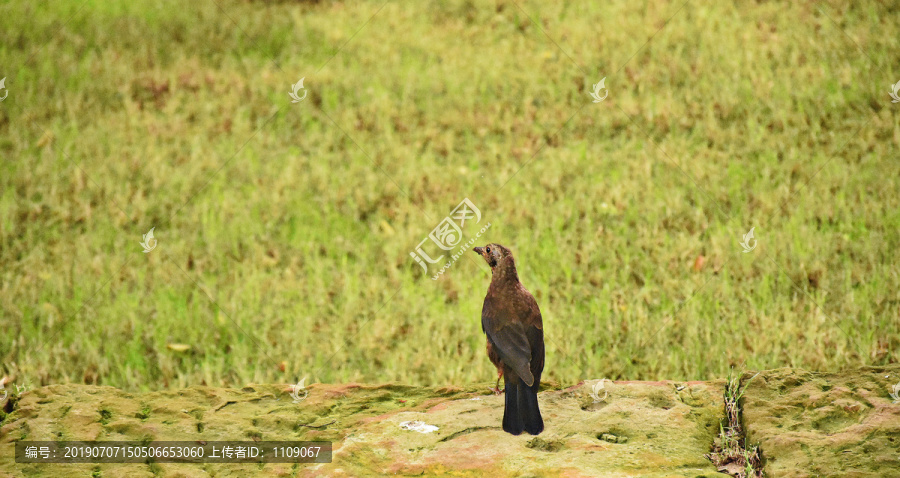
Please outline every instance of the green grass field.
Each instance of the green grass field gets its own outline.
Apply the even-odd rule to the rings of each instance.
[[[8,94],[0,109],[0,374],[34,386],[62,382],[95,383],[135,390],[273,382],[396,381],[424,386],[492,381],[496,374],[485,353],[479,315],[491,272],[473,252],[434,281],[408,255],[464,197],[475,203],[491,226],[478,243],[503,243],[515,252],[522,281],[541,304],[547,343],[545,379],[567,385],[585,378],[686,380],[725,377],[730,366],[830,370],[900,361],[900,160],[900,104],[891,104],[890,85],[900,80],[900,26],[890,5],[876,2],[578,2],[503,1],[333,2],[13,2],[0,5],[0,69]],[[609,97],[593,104],[590,87],[605,76]],[[301,77],[309,97],[294,105],[287,94]],[[152,226],[159,245],[146,255],[139,242]],[[739,242],[752,226],[759,246],[745,254]]]

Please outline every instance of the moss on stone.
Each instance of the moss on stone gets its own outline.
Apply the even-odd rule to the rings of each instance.
[[[709,452],[723,414],[723,382],[611,382],[606,387],[607,395],[601,402],[591,397],[593,381],[565,389],[544,391],[538,394],[546,429],[540,436],[510,436],[500,429],[504,397],[485,394],[486,386],[424,388],[393,384],[309,385],[307,398],[295,404],[284,385],[249,385],[241,389],[194,388],[130,395],[114,388],[79,385],[52,385],[23,393],[0,427],[0,476],[60,476],[60,465],[15,464],[12,445],[18,440],[328,440],[334,442],[334,461],[326,464],[154,464],[65,464],[65,474],[85,476],[294,476],[308,474],[328,476],[364,476],[388,474],[423,476],[590,476],[703,477],[722,476],[703,455]],[[744,417],[749,440],[762,446],[768,476],[887,476],[899,468],[900,405],[892,404],[887,392],[900,378],[900,366],[829,374],[787,370],[766,371],[753,381],[744,398]],[[421,421],[439,429],[425,434],[400,428],[400,422]]]
[[[890,395],[891,387],[900,381],[900,364],[886,367],[868,367],[840,372],[821,373],[792,369],[780,369],[764,372],[748,386],[743,403],[745,429],[749,443],[759,443],[762,451],[764,468],[767,477],[879,477],[900,476],[900,404],[894,404]]]

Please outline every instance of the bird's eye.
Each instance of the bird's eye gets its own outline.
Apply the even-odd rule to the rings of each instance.
[[[492,248],[488,247],[486,248],[486,252],[490,254],[491,253],[491,249]]]

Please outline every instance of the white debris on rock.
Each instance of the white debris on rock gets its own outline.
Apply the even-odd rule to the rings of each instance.
[[[421,421],[407,421],[400,423],[400,427],[405,430],[414,431],[422,433],[430,433],[438,430],[439,428],[435,426],[427,424]]]

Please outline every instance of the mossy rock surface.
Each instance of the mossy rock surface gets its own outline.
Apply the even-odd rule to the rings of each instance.
[[[780,369],[763,372],[749,383],[742,405],[745,430],[750,443],[759,443],[763,452],[765,476],[773,478],[858,477],[900,478],[900,405],[889,395],[900,381],[900,364],[887,367],[872,367],[833,373],[819,373],[793,369]],[[746,374],[745,381],[754,374]]]
[[[114,388],[80,385],[53,385],[22,393],[9,416],[0,415],[0,476],[235,476],[368,476],[394,474],[404,476],[505,476],[704,477],[723,476],[704,458],[716,436],[723,413],[723,382],[606,382],[597,400],[591,393],[598,381],[590,380],[567,389],[542,391],[539,395],[546,431],[538,436],[510,436],[500,429],[504,397],[485,393],[486,387],[428,388],[399,385],[312,384],[305,399],[295,404],[286,385],[252,385],[239,389],[200,388],[132,394]],[[900,404],[892,404],[892,386],[900,381],[900,365],[835,373],[818,373],[787,369],[762,372],[750,382],[742,401],[744,425],[749,443],[761,445],[767,477],[900,477]],[[334,442],[334,462],[325,464],[78,464],[56,465],[16,464],[12,453],[17,440],[125,440],[220,441],[253,440],[326,440]],[[427,434],[401,428],[401,422],[418,421],[438,428]]]
[[[594,380],[567,389],[542,391],[539,396],[546,429],[540,436],[510,436],[500,429],[504,397],[485,393],[487,387],[449,388],[424,388],[399,385],[315,384],[307,387],[308,397],[294,404],[285,385],[252,385],[239,389],[200,388],[133,394],[109,387],[77,385],[52,385],[23,393],[0,427],[0,476],[151,476],[367,476],[393,474],[408,476],[505,476],[706,477],[721,476],[703,455],[709,451],[722,417],[723,382],[606,382],[604,400],[597,402],[590,396]],[[334,442],[334,462],[325,464],[64,464],[16,464],[12,453],[17,440],[254,440],[328,440]],[[401,422],[420,421],[439,429],[426,434],[402,428]]]

